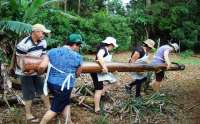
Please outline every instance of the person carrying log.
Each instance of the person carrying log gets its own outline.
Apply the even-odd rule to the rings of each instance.
[[[167,64],[167,68],[168,70],[171,66],[170,57],[169,59],[169,54],[173,52],[177,52],[179,49],[179,47],[177,43],[170,43],[166,45],[164,45],[158,48],[154,57],[153,56],[152,64],[161,64],[165,63]],[[153,89],[154,90],[158,92],[160,89],[161,83],[164,78],[164,71],[162,70],[157,71],[159,72],[155,72],[156,79],[154,80],[149,84]]]
[[[102,95],[105,95],[106,92],[109,88],[109,84],[108,85],[104,85],[103,82],[113,83],[117,81],[116,77],[111,73],[107,71],[109,70],[105,64],[107,62],[111,62],[112,60],[112,55],[108,52],[110,51],[114,48],[118,47],[117,42],[116,44],[116,39],[112,37],[108,37],[103,41],[102,42],[99,46],[97,46],[96,60],[100,65],[102,69],[102,73],[91,73],[91,76],[94,84],[95,92],[94,99],[95,109],[95,113],[99,113],[100,111],[100,100]]]
[[[45,108],[48,110],[50,107],[49,99],[48,97],[43,95],[43,75],[38,75],[37,71],[31,70],[27,72],[22,71],[22,69],[17,66],[15,70],[16,75],[18,75],[20,79],[21,83],[22,92],[25,103],[26,120],[28,121],[35,122],[39,122],[39,119],[37,118],[31,113],[32,101],[34,99],[35,95],[35,93],[41,97],[45,105]],[[46,52],[47,44],[45,38],[44,40],[45,33],[50,33],[50,30],[46,29],[44,25],[40,24],[36,24],[32,26],[32,31],[30,36],[26,37],[21,41],[17,44],[16,49],[16,56],[17,61],[21,61],[20,58],[20,56],[24,56],[29,55],[27,56],[42,57],[46,57]]]
[[[65,123],[69,124],[73,124],[70,113],[70,98],[71,92],[76,82],[76,77],[80,76],[81,70],[81,66],[83,61],[82,57],[78,52],[82,43],[82,39],[81,35],[77,34],[71,34],[67,39],[64,46],[60,48],[56,48],[52,49],[48,52],[49,63],[48,65],[47,74],[44,87],[44,94],[46,95],[48,94],[47,89],[47,87],[53,93],[53,97],[50,110],[46,112],[41,121],[40,124],[44,124],[48,123],[51,119],[57,115],[57,114],[62,113],[66,119]]]
[[[131,57],[129,61],[129,63],[138,64],[147,64],[149,60],[149,52],[153,49],[154,49],[155,42],[153,40],[149,39],[148,39],[144,41],[142,46],[141,46],[134,48],[133,52],[132,53]],[[143,82],[147,79],[147,72],[134,72],[130,73],[132,78],[133,78],[134,81],[132,83],[125,85],[126,92],[130,94],[131,92],[131,88],[132,90],[133,85],[136,85],[136,92],[135,97],[139,97],[141,96],[140,92],[141,90],[141,86]]]

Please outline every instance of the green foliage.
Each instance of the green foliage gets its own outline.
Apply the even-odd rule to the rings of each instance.
[[[0,63],[3,63],[5,59],[5,57],[2,50],[0,48]]]
[[[181,52],[180,56],[185,59],[187,59],[187,58],[192,56],[194,54],[193,51],[189,50],[185,50],[187,51]]]
[[[26,33],[30,33],[32,28],[31,29],[31,25],[29,24],[17,21],[0,21],[0,29],[3,31],[9,31],[9,30],[14,32],[18,34]]]
[[[22,111],[18,108],[15,106],[13,107],[11,107],[10,110],[11,114],[13,117],[13,122],[16,124],[23,124],[24,123],[21,116],[22,116]]]
[[[106,115],[101,115],[95,122],[95,124],[109,124],[108,118],[108,114],[104,114]]]
[[[105,0],[82,0],[79,7],[78,5],[78,1],[70,0],[65,1],[63,0],[36,0],[32,1],[22,0],[9,0],[11,1],[1,0],[0,5],[0,27],[1,31],[12,36],[11,42],[13,42],[25,33],[30,32],[30,24],[41,23],[43,24],[52,31],[51,36],[47,38],[49,48],[63,45],[63,42],[66,38],[66,36],[73,32],[79,33],[83,36],[85,43],[83,46],[82,51],[94,51],[96,45],[108,36],[112,36],[116,38],[119,45],[119,47],[115,50],[120,51],[128,50],[132,44],[136,45],[147,38],[150,38],[156,41],[159,37],[163,41],[173,40],[180,41],[182,49],[193,49],[196,42],[197,44],[200,28],[200,22],[199,24],[200,17],[198,16],[199,10],[197,8],[200,3],[196,0],[191,1],[186,4],[184,0],[176,1],[163,1],[157,0],[151,1],[150,5],[146,5],[146,0],[132,0],[126,11],[126,10],[121,4],[120,0],[105,1]],[[80,11],[79,15],[77,15],[78,8]],[[17,33],[14,36],[13,33]]]
[[[107,13],[105,11],[101,11],[93,14],[92,17],[84,19],[81,19],[79,24],[81,32],[85,39],[86,44],[93,47],[88,47],[93,49],[90,50],[94,50],[94,46],[95,46],[98,44],[108,36],[111,36],[116,38],[119,45],[118,51],[119,50],[127,50],[129,47],[131,40],[130,35],[132,31],[131,30],[129,27],[128,22],[129,20],[119,15],[116,15],[112,16]]]
[[[30,8],[29,6],[25,12],[24,17],[23,17],[25,21],[29,20],[29,19],[33,18],[33,16],[37,11],[39,8],[44,2],[44,0],[34,0],[31,5]]]
[[[122,1],[120,0],[110,0],[112,1],[108,1],[107,8],[110,13],[113,14],[125,15],[126,14],[125,9],[122,5]]]

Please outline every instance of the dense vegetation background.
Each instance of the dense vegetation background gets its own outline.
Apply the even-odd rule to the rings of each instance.
[[[68,34],[75,32],[80,33],[84,38],[85,44],[82,51],[91,52],[94,50],[94,46],[108,36],[112,36],[116,38],[119,45],[118,51],[125,51],[141,43],[145,38],[150,38],[162,44],[170,42],[176,42],[180,44],[182,51],[187,50],[198,51],[200,47],[199,36],[200,24],[200,8],[199,10],[200,1],[196,0],[132,0],[125,7],[120,0],[8,0],[0,0],[0,48],[1,46],[0,55],[3,61],[5,56],[11,56],[16,43],[31,31],[31,25],[37,23],[41,23],[53,31],[47,38],[49,48],[58,46],[63,44],[63,42]]]

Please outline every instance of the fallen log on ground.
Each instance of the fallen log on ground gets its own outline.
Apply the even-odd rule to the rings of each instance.
[[[183,70],[185,69],[185,65],[173,64],[172,65],[170,68],[171,69],[166,70],[166,64],[153,65],[151,64],[134,64],[130,63],[114,62],[109,62],[111,63],[106,63],[106,65],[108,69],[109,72],[116,72],[114,71],[121,72],[136,72],[153,71],[165,70],[168,71],[178,71]],[[84,62],[82,68],[82,73],[87,73],[98,72],[102,72],[101,66],[98,63],[94,62]]]

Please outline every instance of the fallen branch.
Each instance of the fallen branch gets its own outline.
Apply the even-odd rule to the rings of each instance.
[[[193,108],[200,106],[200,103],[196,104],[191,107],[185,109],[183,110],[187,112],[190,111],[191,109],[195,109]]]

